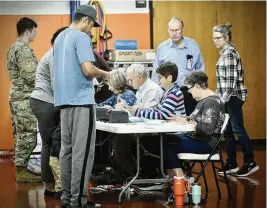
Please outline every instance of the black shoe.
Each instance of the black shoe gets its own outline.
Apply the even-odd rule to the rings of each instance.
[[[82,207],[87,208],[100,208],[103,206],[101,204],[97,204],[93,202],[89,201],[88,200],[87,204],[86,204]]]
[[[44,194],[46,196],[54,196],[54,193],[56,192],[47,191],[49,190],[45,189]]]
[[[219,170],[219,175],[223,175],[224,174],[223,171],[224,169],[226,173],[227,174],[231,174],[229,173],[233,174],[237,172],[238,170],[239,172],[239,169],[237,165],[233,166],[235,165],[229,165],[228,163],[224,166],[223,170],[220,171]]]
[[[62,201],[61,202],[61,208],[70,208],[71,207],[69,203]]]
[[[101,174],[97,176],[91,176],[91,180],[95,182],[99,185],[110,184],[114,184],[118,183],[117,184],[121,182],[122,181],[118,181],[115,171],[111,168],[106,168],[103,172],[99,173]]]
[[[259,169],[259,167],[255,162],[251,162],[253,163],[246,164],[242,167],[241,168],[240,170],[236,172],[236,176],[238,177],[242,177],[247,176],[255,172]]]
[[[62,192],[60,190],[59,192],[55,192],[54,195],[54,199],[59,200],[61,199]]]

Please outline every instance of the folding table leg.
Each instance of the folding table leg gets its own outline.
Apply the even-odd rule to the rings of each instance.
[[[126,190],[130,187],[134,180],[136,180],[139,175],[140,169],[140,140],[139,135],[137,135],[136,142],[137,159],[137,170],[136,174],[132,180],[126,185],[120,193],[118,199],[118,203],[121,204],[121,200],[122,196]]]
[[[164,158],[163,153],[163,133],[161,133],[160,136],[160,162],[161,172],[164,178],[166,178],[167,177],[165,173],[164,172],[164,163],[163,165],[164,161],[163,163]]]

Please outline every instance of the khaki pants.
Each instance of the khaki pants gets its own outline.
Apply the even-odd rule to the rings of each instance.
[[[50,156],[50,160],[49,164],[52,170],[54,176],[55,184],[55,191],[57,192],[61,191],[61,187],[60,172],[60,168],[59,159],[56,157]]]

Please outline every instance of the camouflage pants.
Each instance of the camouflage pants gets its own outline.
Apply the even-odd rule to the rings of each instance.
[[[11,116],[13,132],[14,140],[15,165],[18,166],[27,166],[29,158],[37,143],[37,121],[30,108],[29,101],[28,99],[20,101],[10,102]]]
[[[54,176],[55,184],[55,191],[57,192],[61,191],[61,183],[60,174],[61,176],[60,171],[60,166],[59,159],[56,157],[50,156],[50,160],[49,164],[52,170]]]

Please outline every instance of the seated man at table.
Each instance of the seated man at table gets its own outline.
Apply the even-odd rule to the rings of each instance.
[[[158,75],[159,85],[164,89],[164,93],[159,104],[154,108],[146,108],[138,106],[134,106],[128,108],[133,116],[145,118],[150,119],[156,119],[165,120],[172,115],[186,115],[185,111],[184,100],[183,95],[178,84],[176,82],[178,74],[178,68],[175,63],[170,62],[166,62],[158,67],[156,71]]]
[[[159,85],[154,82],[149,78],[148,71],[142,64],[133,64],[127,68],[127,76],[128,84],[137,90],[136,97],[137,97],[137,101],[135,105],[141,108],[149,108],[156,107],[160,101],[163,95],[163,91]]]
[[[160,85],[165,91],[165,92],[159,104],[155,107],[141,107],[141,105],[127,108],[131,111],[132,115],[152,119],[161,119],[165,120],[172,115],[185,115],[185,109],[184,104],[183,95],[179,87],[175,82],[177,78],[178,74],[178,69],[176,65],[170,62],[166,62],[160,66],[157,70]],[[114,158],[117,163],[126,170],[132,173],[136,170],[136,164],[133,158],[135,152],[130,150],[132,146],[136,144],[133,139],[128,136],[122,135],[115,139],[114,146]],[[156,172],[159,168],[159,161],[157,158],[148,156],[149,157],[142,157],[141,166],[143,175],[150,178],[156,176]],[[147,151],[155,155],[159,155],[159,138],[154,134],[144,134],[140,142],[143,150],[143,148]],[[144,98],[149,97],[148,94],[144,94]]]
[[[155,107],[159,104],[163,94],[163,91],[161,87],[150,79],[148,71],[142,64],[131,64],[127,69],[127,76],[128,84],[137,90],[136,96],[137,100],[135,106],[142,108],[151,108]],[[113,159],[113,168],[118,172],[122,170],[122,173],[126,174],[126,178],[136,170],[136,163],[134,159],[133,155],[131,151],[131,147],[135,145],[135,141],[132,136],[126,135],[118,135],[113,139],[112,148],[112,154],[111,158]],[[118,104],[115,106],[122,109],[129,107],[122,102]],[[145,142],[149,141],[147,138]]]
[[[208,77],[204,72],[200,71],[194,71],[185,78],[184,82],[192,96],[198,101],[196,108],[189,117],[174,116],[170,119],[172,119],[179,124],[189,123],[195,125],[195,134],[191,136],[185,136],[173,134],[169,134],[164,137],[164,164],[170,176],[184,176],[180,161],[177,154],[182,153],[209,154],[214,146],[218,140],[220,133],[224,120],[225,109],[223,103],[220,99],[217,94],[208,88]]]

